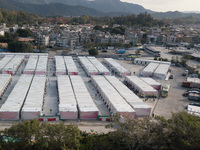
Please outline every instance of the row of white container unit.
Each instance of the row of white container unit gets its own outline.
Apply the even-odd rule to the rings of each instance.
[[[143,70],[141,73],[141,76],[146,77],[153,77],[153,74],[159,65],[159,63],[149,63]]]
[[[72,120],[70,119],[74,120],[78,119],[78,112],[76,99],[75,97],[69,76],[65,75],[61,75],[57,77],[58,89],[59,105],[58,107],[60,116],[62,120],[68,120],[66,119]]]
[[[105,77],[108,81],[119,93],[131,107],[135,110],[136,114],[136,116],[141,117],[145,116],[146,117],[150,116],[151,112],[151,107],[144,102],[127,87],[120,81],[115,77],[113,76],[105,76]]]
[[[159,65],[153,74],[153,77],[157,79],[161,79],[161,80],[165,79],[166,75],[167,76],[170,66],[169,64],[159,64]]]
[[[149,77],[140,77],[140,79],[141,79],[149,85],[151,86],[158,91],[161,90],[162,86],[160,83]]]
[[[30,56],[30,57],[23,72],[25,74],[34,74],[35,72],[35,70],[37,66],[38,60],[38,56]]]
[[[150,63],[155,63],[162,64],[166,64],[171,65],[171,62],[159,61],[154,60],[150,60],[137,58],[135,59],[134,59],[133,63],[139,65],[148,65]]]
[[[0,99],[1,97],[5,91],[12,80],[11,75],[10,74],[6,75],[8,74],[0,74]]]
[[[82,76],[70,76],[71,81],[75,96],[77,101],[79,114],[79,118],[82,119],[87,119],[85,120],[92,119],[97,119],[97,118],[99,111],[91,96],[88,91],[88,90],[85,85],[81,77]]]
[[[7,55],[1,59],[0,62],[0,73],[2,73],[2,69],[9,63],[14,56],[15,55]]]
[[[82,66],[86,73],[89,77],[93,75],[98,75],[99,74],[97,68],[86,58],[88,57],[80,57],[79,55],[78,60],[79,62],[81,66]]]
[[[102,75],[111,75],[109,70],[99,61],[94,57],[87,57],[92,64],[97,68],[99,74]]]
[[[65,63],[63,57],[64,56],[57,56],[53,57],[55,58],[56,72],[56,76],[61,75],[66,75],[66,68]]]
[[[104,63],[108,66],[111,71],[114,71],[115,74],[116,72],[118,76],[124,77],[132,74],[131,73],[131,72],[126,69],[114,60],[115,59],[109,58],[104,58]]]
[[[20,111],[25,99],[31,84],[33,76],[31,75],[26,75],[22,74],[12,91],[5,102],[0,109],[0,120],[19,120],[20,118]]]
[[[20,55],[26,57],[24,58],[29,58],[31,56],[48,56],[48,53],[0,53],[0,57],[2,57],[12,55]]]
[[[22,55],[15,55],[7,64],[2,70],[2,74],[11,74],[11,75],[15,74],[20,66],[24,59],[24,56]]]
[[[130,106],[113,86],[102,76],[92,76],[91,81],[91,82],[97,90],[101,96],[103,100],[106,104],[109,109],[110,113],[114,115],[118,113],[120,115],[126,118],[132,119],[134,118],[136,113],[134,109]]]
[[[38,59],[37,67],[35,71],[35,75],[46,75],[47,74],[47,70],[48,56],[39,56],[39,61]]]
[[[67,74],[70,75],[78,75],[78,70],[74,61],[72,57],[73,56],[64,56],[64,60],[66,65],[67,70]]]
[[[136,76],[126,76],[124,80],[125,81],[125,85],[126,84],[135,91],[137,92],[135,93],[139,93],[141,97],[146,97],[150,96],[153,97],[157,97],[158,95],[158,91],[144,81],[140,78]]]
[[[43,105],[44,99],[46,88],[46,76],[42,75],[35,75],[33,79],[29,90],[27,95],[23,106],[21,112],[21,120],[31,120],[35,118],[38,119],[43,113]]]

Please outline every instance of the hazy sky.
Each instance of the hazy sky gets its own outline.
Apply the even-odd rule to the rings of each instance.
[[[145,8],[154,11],[164,12],[169,11],[177,11],[175,10],[182,11],[200,11],[200,0],[120,0],[123,2],[128,2],[141,5]]]

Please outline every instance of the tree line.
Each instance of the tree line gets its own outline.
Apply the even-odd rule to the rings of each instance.
[[[90,134],[79,130],[77,125],[74,124],[66,125],[62,122],[58,124],[42,123],[35,119],[31,121],[26,121],[22,122],[2,131],[1,130],[0,143],[0,149],[11,149],[15,150],[19,149],[21,150],[26,149],[33,150],[31,149],[61,150],[65,149],[96,150],[136,150],[167,150],[172,149],[177,150],[200,149],[200,117],[193,115],[191,115],[186,112],[182,112],[177,114],[173,114],[171,119],[166,119],[162,117],[157,116],[152,120],[149,118],[137,119],[131,120],[127,120],[123,123],[119,122],[117,117],[112,119],[115,122],[106,126],[112,128],[115,130],[106,134],[100,134],[93,132],[95,134]]]

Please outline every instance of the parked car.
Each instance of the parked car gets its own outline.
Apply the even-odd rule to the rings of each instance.
[[[187,91],[183,93],[183,96],[187,96],[186,97],[191,93],[200,94],[200,91]]]
[[[173,75],[171,75],[170,74],[169,79],[173,79]]]

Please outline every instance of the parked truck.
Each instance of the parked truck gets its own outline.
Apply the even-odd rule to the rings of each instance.
[[[123,54],[127,51],[123,49],[120,49],[115,51],[117,52],[115,53],[119,54]]]
[[[198,83],[187,81],[183,81],[182,86],[188,88],[200,88],[200,83]]]

